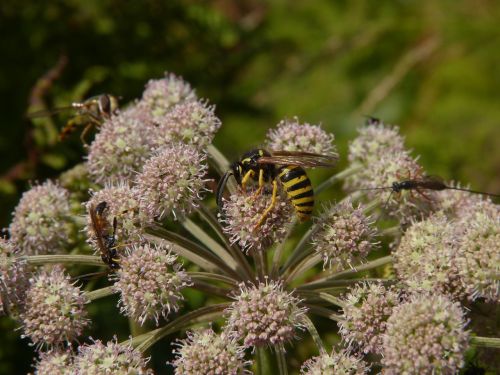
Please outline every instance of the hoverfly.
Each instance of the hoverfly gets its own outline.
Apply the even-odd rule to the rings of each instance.
[[[119,98],[109,94],[101,94],[87,99],[82,102],[73,102],[70,106],[56,108],[46,111],[45,110],[29,113],[27,116],[31,118],[51,116],[52,115],[61,112],[71,110],[75,111],[75,116],[68,121],[59,134],[60,140],[64,140],[75,130],[77,126],[85,126],[80,136],[82,143],[86,146],[85,138],[87,134],[93,126],[98,127],[107,119],[108,119],[113,115],[117,115]]]
[[[259,187],[256,194],[260,194],[266,182],[271,182],[273,187],[271,203],[266,209],[257,223],[255,229],[260,226],[275,205],[278,187],[278,180],[282,185],[295,210],[296,214],[300,221],[305,221],[309,219],[312,213],[314,205],[314,194],[312,184],[303,167],[333,167],[338,159],[337,155],[330,156],[304,152],[280,151],[267,151],[263,149],[254,149],[244,154],[240,160],[231,164],[230,170],[225,173],[219,182],[216,193],[217,203],[222,210],[222,198],[225,187],[230,176],[234,176],[238,184],[245,190],[246,185],[251,179],[258,182]]]
[[[113,220],[112,229],[103,212],[108,208],[107,202],[103,201],[95,205],[92,204],[89,208],[90,219],[96,242],[101,254],[101,260],[113,270],[119,268],[119,259],[116,248],[116,236],[117,220],[115,216]]]

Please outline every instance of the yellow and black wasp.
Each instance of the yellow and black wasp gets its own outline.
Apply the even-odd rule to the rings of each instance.
[[[95,240],[99,249],[102,261],[111,269],[114,270],[119,268],[119,257],[117,251],[116,236],[117,220],[114,216],[112,227],[105,216],[105,212],[108,206],[106,201],[102,201],[96,205],[91,204],[89,208],[89,214],[90,216],[92,229],[94,233]]]
[[[266,183],[272,183],[272,199],[270,204],[263,213],[255,227],[259,227],[273,208],[275,204],[278,191],[278,181],[282,185],[295,210],[300,221],[305,221],[309,219],[312,213],[314,205],[314,193],[313,188],[304,168],[323,167],[333,167],[339,157],[335,155],[330,156],[312,153],[287,151],[267,151],[263,149],[254,149],[244,154],[239,161],[232,163],[229,170],[223,176],[219,182],[216,193],[218,207],[222,210],[222,198],[225,187],[230,176],[234,176],[235,180],[244,190],[250,180],[257,181],[259,187],[256,194],[260,194]]]
[[[31,118],[52,116],[51,115],[65,111],[71,110],[75,111],[75,116],[68,121],[59,134],[61,140],[65,139],[79,126],[85,126],[80,136],[82,143],[86,145],[85,138],[87,134],[93,126],[97,127],[112,116],[117,114],[119,107],[119,99],[113,95],[107,94],[101,94],[87,99],[82,102],[75,102],[68,106],[55,108],[51,110],[45,110],[29,113],[27,116]]]

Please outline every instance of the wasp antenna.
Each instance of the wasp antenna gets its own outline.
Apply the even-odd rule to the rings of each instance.
[[[216,196],[217,204],[220,211],[222,208],[222,200],[225,187],[229,178],[229,177],[233,175],[232,171],[227,171],[222,177],[218,184],[216,192]]]
[[[445,188],[449,189],[461,191],[463,191],[475,194],[479,194],[497,198],[500,198],[500,194],[496,194],[492,193],[484,192],[473,190],[463,188],[453,187],[448,186]]]
[[[385,187],[379,187],[369,188],[365,188],[357,189],[353,190],[353,192],[358,191],[365,191],[380,190],[384,190],[393,189],[393,187],[392,186],[389,186]]]

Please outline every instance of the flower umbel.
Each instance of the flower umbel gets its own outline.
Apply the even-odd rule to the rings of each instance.
[[[119,375],[120,374],[133,374],[152,375],[154,372],[146,367],[148,360],[142,357],[141,353],[130,346],[116,343],[116,339],[103,344],[100,340],[96,340],[93,344],[80,346],[78,349],[79,353],[75,358],[74,362],[74,366],[76,374],[94,375],[107,374]]]
[[[177,260],[177,256],[172,254],[169,247],[160,247],[146,244],[141,246],[134,246],[129,255],[121,258],[120,267],[116,272],[117,280],[112,288],[121,294],[119,303],[121,312],[142,324],[147,320],[154,320],[158,326],[160,316],[166,318],[171,311],[178,311],[180,302],[184,299],[180,291],[185,287],[191,285],[190,279]]]
[[[326,132],[318,125],[313,125],[306,123],[300,124],[298,118],[294,117],[293,119],[283,120],[277,124],[276,128],[268,131],[267,138],[267,144],[270,150],[306,152],[338,157],[334,143],[334,135]]]
[[[11,239],[22,253],[29,255],[34,254],[44,254],[62,252],[68,243],[69,227],[68,219],[70,215],[69,192],[49,180],[43,184],[32,187],[29,191],[25,192],[15,209],[12,222],[9,227]]]
[[[240,284],[240,294],[233,296],[235,300],[227,311],[227,323],[226,330],[236,337],[243,339],[244,347],[261,346],[268,346],[285,343],[292,340],[296,334],[296,329],[303,329],[302,318],[306,312],[305,308],[298,307],[300,300],[291,293],[284,290],[282,284],[274,281],[267,281],[249,285]]]
[[[175,218],[179,215],[187,215],[195,209],[201,199],[201,194],[205,189],[207,167],[205,154],[198,151],[193,146],[182,144],[172,144],[162,148],[158,154],[147,161],[142,172],[137,176],[136,181],[135,191],[140,202],[140,206],[148,216],[162,219],[171,215]]]
[[[238,344],[236,340],[225,333],[217,334],[211,329],[200,330],[202,331],[187,332],[187,339],[183,340],[178,344],[178,348],[174,352],[177,357],[172,363],[175,368],[175,375],[224,374],[239,375],[250,373],[246,368],[250,363],[244,359],[244,348]]]
[[[334,349],[331,354],[324,353],[319,356],[311,358],[304,363],[301,368],[301,375],[327,375],[331,374],[348,375],[360,375],[367,374],[369,370],[369,367],[361,358],[351,354],[343,349],[337,352]]]
[[[432,374],[436,373],[455,374],[463,365],[463,356],[468,344],[469,333],[464,330],[465,323],[464,314],[459,304],[451,302],[447,297],[439,295],[424,295],[413,296],[408,302],[396,307],[387,322],[387,326],[383,341],[383,354],[382,363],[385,367],[384,372],[389,375],[396,374]]]
[[[90,322],[87,318],[87,313],[85,309],[86,300],[80,289],[72,284],[69,276],[64,274],[64,270],[60,267],[54,267],[51,271],[43,270],[37,275],[30,279],[30,287],[27,292],[24,312],[21,315],[24,335],[30,338],[32,342],[38,346],[46,345],[50,347],[61,344],[65,341],[76,339]]]
[[[323,256],[324,267],[328,266],[330,269],[334,265],[341,268],[347,266],[352,266],[354,260],[364,260],[375,244],[374,238],[376,234],[376,230],[372,228],[373,220],[365,215],[362,205],[354,208],[350,199],[329,207],[325,209],[318,220],[318,230],[312,237],[315,251]]]

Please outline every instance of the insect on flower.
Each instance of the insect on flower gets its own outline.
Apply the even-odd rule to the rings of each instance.
[[[101,254],[102,261],[109,266],[110,269],[114,270],[120,267],[119,264],[119,258],[117,253],[116,238],[115,233],[116,235],[117,220],[114,216],[111,232],[111,226],[103,213],[108,207],[107,202],[103,201],[98,204],[90,206],[89,211],[93,231],[94,231],[96,242]]]
[[[103,94],[91,97],[81,102],[74,102],[68,106],[55,108],[51,110],[44,110],[30,113],[26,116],[30,118],[45,117],[58,113],[66,111],[73,110],[75,114],[66,124],[62,129],[59,136],[61,140],[65,139],[79,126],[85,126],[80,136],[82,143],[86,146],[85,138],[87,134],[93,126],[98,127],[107,119],[113,115],[117,114],[119,103],[119,98],[109,94]]]
[[[271,203],[262,214],[255,226],[256,229],[262,224],[276,203],[276,198],[278,191],[278,181],[282,184],[293,206],[300,221],[305,221],[309,219],[312,213],[314,205],[314,195],[313,188],[304,168],[323,167],[333,167],[338,159],[337,155],[330,156],[304,152],[282,151],[267,151],[263,149],[254,149],[244,154],[239,161],[232,163],[229,170],[223,176],[218,185],[216,194],[218,206],[222,210],[222,198],[224,189],[230,176],[234,176],[238,184],[244,189],[251,179],[258,182],[258,188],[255,195],[260,194],[266,183],[270,182],[273,186]]]

